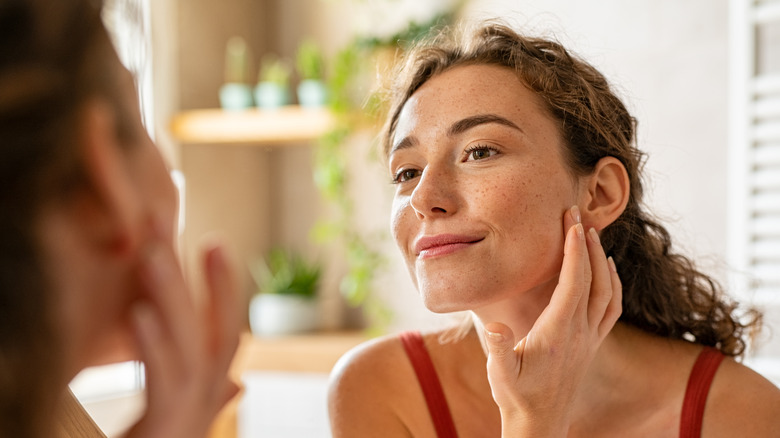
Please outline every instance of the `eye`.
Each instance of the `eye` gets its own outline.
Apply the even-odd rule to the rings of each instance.
[[[392,183],[396,184],[408,181],[420,175],[420,171],[416,169],[412,169],[406,168],[408,169],[401,169],[393,176]]]
[[[490,146],[484,145],[474,145],[465,150],[465,161],[473,161],[485,159],[495,155],[499,153],[497,149]]]

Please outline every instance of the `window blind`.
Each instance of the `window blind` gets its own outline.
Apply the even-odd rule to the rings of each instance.
[[[730,76],[729,203],[729,244],[730,266],[734,269],[731,284],[738,298],[761,308],[765,313],[767,328],[765,335],[758,344],[749,364],[780,385],[780,0],[730,0]]]
[[[780,72],[754,76],[752,83],[752,95],[751,115],[752,133],[749,146],[751,178],[749,182],[751,218],[748,239],[750,262],[755,277],[756,287],[760,295],[766,295],[769,300],[774,295],[780,297]]]

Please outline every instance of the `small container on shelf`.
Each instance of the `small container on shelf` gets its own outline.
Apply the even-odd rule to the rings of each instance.
[[[252,90],[248,82],[249,70],[249,49],[244,39],[235,35],[228,41],[226,49],[225,64],[225,82],[221,87],[219,91],[219,96],[221,107],[226,110],[241,110],[253,107]]]

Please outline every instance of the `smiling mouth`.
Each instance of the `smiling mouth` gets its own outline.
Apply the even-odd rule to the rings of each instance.
[[[415,252],[418,258],[423,259],[447,255],[469,247],[484,240],[484,237],[459,236],[451,235],[440,235],[438,236],[420,238],[416,243],[415,248]]]

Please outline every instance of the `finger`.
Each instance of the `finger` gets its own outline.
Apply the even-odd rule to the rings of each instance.
[[[542,326],[550,325],[553,327],[561,327],[560,322],[571,318],[576,309],[583,311],[584,308],[581,306],[578,298],[576,304],[566,302],[566,296],[562,297],[563,286],[559,285],[551,300],[550,305],[548,306],[537,321],[537,325]],[[564,263],[571,267],[571,262],[565,259],[572,257],[572,253],[569,249],[571,244],[570,235],[572,231],[576,232],[575,225],[581,224],[581,212],[576,204],[564,212],[563,217],[564,249]],[[564,267],[563,265],[559,280],[563,277]],[[564,311],[558,310],[562,306],[564,306]],[[571,294],[567,296],[571,299]]]
[[[564,236],[566,236],[570,228],[577,224],[577,223],[581,223],[581,214],[579,209],[577,205],[574,205],[568,210],[564,213],[563,218],[563,232]]]
[[[598,233],[594,228],[589,228],[587,235],[587,242],[592,279],[588,303],[588,326],[598,330],[604,318],[606,310],[613,296],[612,274],[609,267]]]
[[[188,289],[185,284],[177,258],[171,246],[157,241],[149,245],[146,256],[142,262],[141,271],[142,282],[149,292],[149,296],[159,313],[163,329],[169,332],[174,347],[180,354],[180,360],[185,362],[197,358],[202,347],[197,341],[200,337],[197,332],[201,329],[195,321],[194,312],[194,306]]]
[[[567,216],[565,214],[564,223],[569,222],[571,227],[572,227],[578,224],[582,224],[581,214],[578,206],[574,205],[569,210]],[[585,315],[587,311],[588,296],[587,291],[587,285],[583,283],[582,295],[576,308],[576,312],[581,315]],[[590,265],[585,265],[585,281],[589,276]],[[569,227],[564,229],[568,231]]]
[[[485,330],[487,342],[488,353],[494,357],[501,360],[508,358],[513,359],[509,362],[514,362],[514,350],[515,344],[512,330],[507,326],[501,323],[489,323],[485,325]]]
[[[569,229],[566,235],[563,261],[557,285],[551,298],[550,304],[547,309],[552,313],[554,319],[570,320],[578,309],[583,310],[581,303],[590,285],[589,271],[583,225],[579,222]]]
[[[131,311],[131,317],[138,342],[141,359],[145,366],[147,388],[148,404],[153,408],[161,402],[161,398],[172,393],[171,388],[176,377],[170,368],[174,358],[170,357],[172,345],[164,339],[164,331],[159,319],[151,305],[139,302],[134,305]]]
[[[613,258],[609,256],[608,263],[612,288],[612,296],[606,309],[604,318],[599,327],[599,336],[604,337],[612,328],[619,318],[622,313],[622,284]]]
[[[511,391],[519,375],[521,363],[521,358],[515,350],[514,336],[511,329],[506,325],[499,323],[489,323],[485,325],[485,338],[488,354],[487,369],[489,382],[493,391],[494,398],[499,397],[502,389],[506,388]]]
[[[219,370],[227,370],[238,345],[240,331],[238,293],[237,282],[233,266],[229,261],[224,249],[221,245],[215,244],[205,251],[204,264],[206,278],[208,299],[209,305],[207,311],[210,328],[210,351],[220,357]]]

